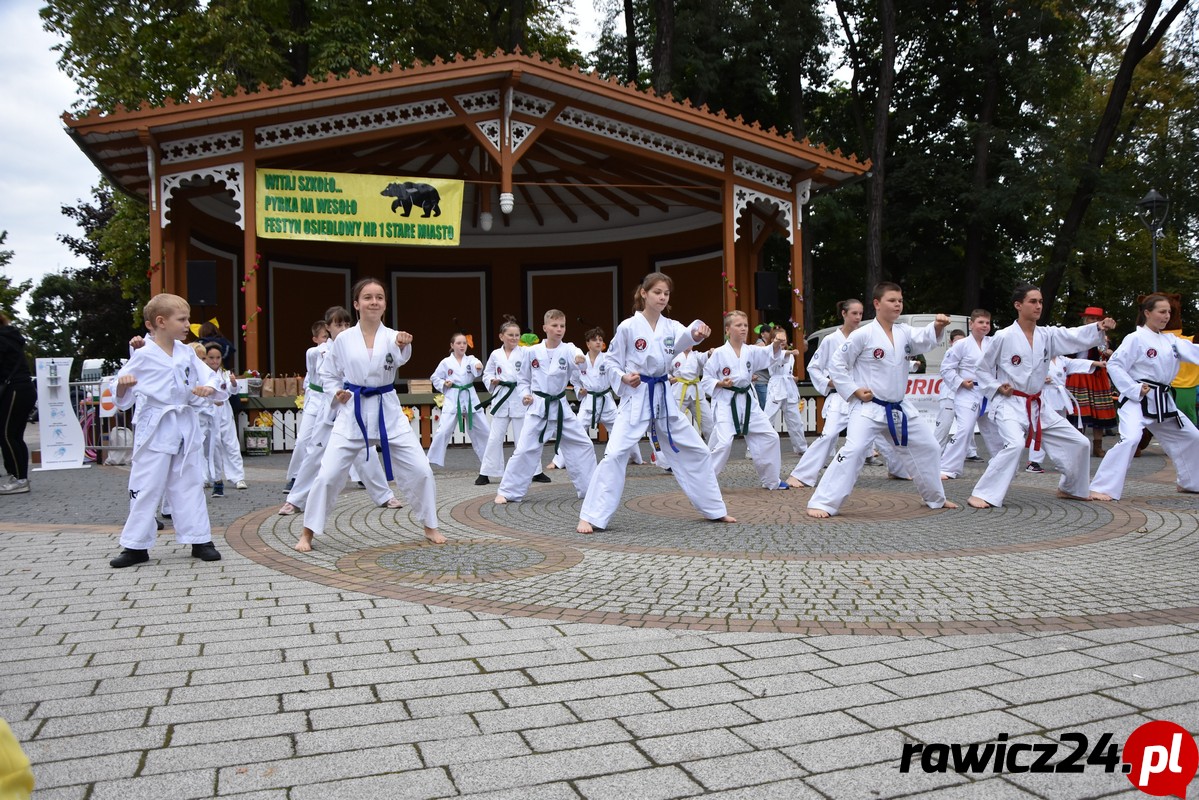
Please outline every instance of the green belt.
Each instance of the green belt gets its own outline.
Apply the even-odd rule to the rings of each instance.
[[[451,384],[450,388],[459,390],[455,400],[457,407],[459,428],[460,432],[465,433],[468,427],[473,428],[473,408],[471,404],[469,395],[464,394],[463,390],[468,390],[473,388],[473,384],[467,384],[463,385],[455,384]],[[463,400],[465,404],[466,419],[463,418]]]
[[[590,427],[598,427],[600,418],[605,408],[606,402],[606,397],[612,393],[611,388],[598,392],[591,392],[590,395],[592,400],[591,417]],[[597,409],[597,400],[600,401]]]
[[[557,400],[558,412],[558,416],[555,436],[554,439],[554,452],[556,456],[560,446],[560,440],[563,428],[563,416],[562,401],[566,394],[565,391],[556,395],[535,391],[534,390],[533,394],[545,400],[545,422],[539,436],[539,442],[544,444],[544,437],[549,425],[550,403]]]
[[[728,387],[730,391],[743,396],[744,400],[745,412],[743,421],[739,421],[736,407],[737,397],[733,398],[730,405],[735,434],[747,435],[751,410],[751,400],[750,391],[752,386],[744,387]]]
[[[313,383],[309,383],[307,388],[313,391],[317,392],[324,393],[323,386],[318,384]]]
[[[494,415],[511,396],[518,384],[514,381],[510,382],[500,381],[496,385],[506,387],[506,391],[501,398],[495,399],[495,394],[493,393],[487,404],[481,404],[475,408],[482,408],[491,405],[490,411]],[[494,404],[490,400],[495,400]]]

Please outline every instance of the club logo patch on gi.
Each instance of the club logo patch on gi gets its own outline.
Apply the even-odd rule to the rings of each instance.
[[[534,358],[531,363],[532,368],[536,369],[540,367],[539,360],[535,358]]]
[[[747,371],[751,371],[751,361],[747,360],[745,365]]]
[[[1155,348],[1149,348],[1146,353],[1148,358],[1154,358],[1157,356],[1157,352]]]
[[[1019,366],[1022,362],[1021,356],[1017,355],[1013,355],[1010,360],[1010,361],[1013,366]]]
[[[496,370],[496,374],[502,374],[502,367],[497,365]]]
[[[643,338],[639,338],[635,341],[634,346],[637,351],[644,351],[647,346],[647,341]]]
[[[731,373],[731,369],[728,367],[726,367],[722,369],[722,375],[728,377]]]
[[[561,367],[565,367],[566,365],[566,359],[563,357],[559,357],[558,361],[558,365]]]
[[[910,345],[905,345],[905,354],[907,355],[911,355],[912,350]]]
[[[875,348],[872,354],[874,359],[882,359],[884,356],[884,350],[881,348]]]
[[[663,345],[666,352],[673,354],[674,347],[675,341],[674,337],[666,337],[663,341]]]
[[[606,365],[601,365],[599,369],[599,373],[602,375],[606,374]]]
[[[393,356],[389,352],[385,358],[384,369],[388,371],[395,369],[395,365]]]
[[[523,363],[519,360],[517,360],[514,365],[514,369],[519,370],[521,367],[521,363]]]
[[[681,367],[681,362],[677,361],[675,363],[674,361],[674,366],[677,370],[678,369]]]

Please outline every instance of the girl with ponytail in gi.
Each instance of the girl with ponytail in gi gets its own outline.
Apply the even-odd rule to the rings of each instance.
[[[486,485],[488,481],[482,467],[490,432],[485,411],[481,407],[474,386],[474,381],[482,377],[484,372],[483,364],[476,357],[466,354],[469,346],[466,334],[459,332],[450,337],[451,353],[439,363],[431,377],[434,390],[443,392],[444,397],[439,426],[433,437],[428,453],[429,464],[443,467],[448,443],[455,429],[470,436],[472,448],[480,462],[480,472],[475,485]]]
[[[673,283],[666,274],[655,272],[646,276],[634,295],[634,314],[620,324],[608,348],[608,368],[619,382],[618,393],[622,401],[603,457],[592,477],[581,508],[577,532],[588,535],[607,526],[620,504],[630,453],[647,431],[663,450],[669,449],[672,474],[697,510],[708,520],[735,522],[728,514],[712,466],[711,455],[692,423],[684,416],[670,389],[668,371],[675,355],[705,339],[712,331],[699,319],[686,326],[666,317]]]
[[[1128,467],[1139,443],[1144,429],[1151,431],[1175,465],[1178,491],[1192,493],[1199,492],[1199,431],[1177,407],[1170,386],[1179,370],[1179,360],[1199,365],[1199,345],[1164,332],[1171,316],[1170,301],[1162,294],[1149,294],[1141,304],[1137,329],[1126,337],[1107,363],[1109,376],[1119,395],[1119,442],[1107,451],[1090,485],[1092,499],[1107,501],[1120,499]]]
[[[428,461],[395,393],[396,369],[410,359],[412,335],[404,331],[394,331],[381,323],[387,305],[384,287],[378,279],[364,277],[352,290],[353,305],[359,316],[359,323],[336,338],[321,366],[323,376],[342,385],[333,397],[334,402],[348,405],[338,416],[316,481],[312,488],[305,511],[305,526],[295,550],[310,552],[314,536],[323,534],[329,511],[344,485],[352,461],[372,458],[371,446],[378,444],[382,448],[384,468],[388,480],[395,480],[405,496],[411,500],[414,514],[423,526],[425,538],[436,545],[447,541],[438,530],[434,477]]]
[[[519,440],[527,410],[522,401],[523,392],[517,391],[523,360],[527,355],[527,348],[520,346],[521,329],[513,316],[506,314],[499,330],[501,347],[492,351],[484,368],[482,377],[484,385],[490,393],[489,409],[492,419],[476,485],[488,485],[491,478],[502,478],[505,467],[503,446],[506,433],[511,428],[514,443]],[[533,482],[548,483],[552,481],[543,471],[532,477]]]

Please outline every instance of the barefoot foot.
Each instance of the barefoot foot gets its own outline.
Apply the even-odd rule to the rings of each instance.
[[[832,517],[828,512],[821,509],[813,508],[809,508],[805,511],[810,518],[825,519]]]
[[[299,552],[311,552],[312,550],[313,532],[306,528],[302,532],[299,540],[294,547],[295,550]]]
[[[403,509],[403,503],[397,498],[393,497],[389,499],[385,505],[386,508],[391,509]]]
[[[576,533],[587,535],[595,533],[592,525],[584,520],[580,520],[576,528]]]
[[[720,518],[713,521],[724,523],[736,523],[737,521],[735,518],[729,515],[726,515]]]
[[[947,509],[958,509],[961,507],[955,503],[951,501],[946,500],[942,508]]]
[[[1075,500],[1080,501],[1088,501],[1092,500],[1092,496],[1088,496],[1084,497],[1071,495],[1059,489],[1056,491],[1056,496],[1061,499]]]
[[[787,485],[793,488],[809,488],[806,484],[799,480],[793,477],[788,477],[786,480]]]
[[[507,504],[509,501],[502,496],[497,494],[494,500],[494,504],[500,505]]]
[[[1110,502],[1114,499],[1109,495],[1104,493],[1098,492],[1090,492],[1090,499],[1093,501],[1097,501]]]
[[[437,529],[433,528],[425,527],[424,532],[425,537],[431,544],[444,544],[448,540]]]
[[[991,504],[984,500],[975,496],[968,497],[967,503],[971,508],[984,509],[993,507]]]

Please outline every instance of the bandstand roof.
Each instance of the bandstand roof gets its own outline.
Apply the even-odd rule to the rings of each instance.
[[[63,116],[68,132],[114,186],[149,201],[152,186],[220,170],[263,167],[466,180],[461,246],[518,247],[609,240],[615,227],[622,237],[678,233],[718,224],[722,217],[722,187],[731,182],[744,203],[768,202],[780,212],[805,199],[809,190],[840,185],[868,171],[869,163],[729,116],[531,56],[499,53],[322,80],[150,107]],[[230,223],[241,220],[237,195],[216,191],[191,201],[205,214]],[[511,215],[500,215],[498,196],[503,175],[510,175],[516,206]],[[494,214],[494,229],[484,234],[478,216],[489,207]]]

